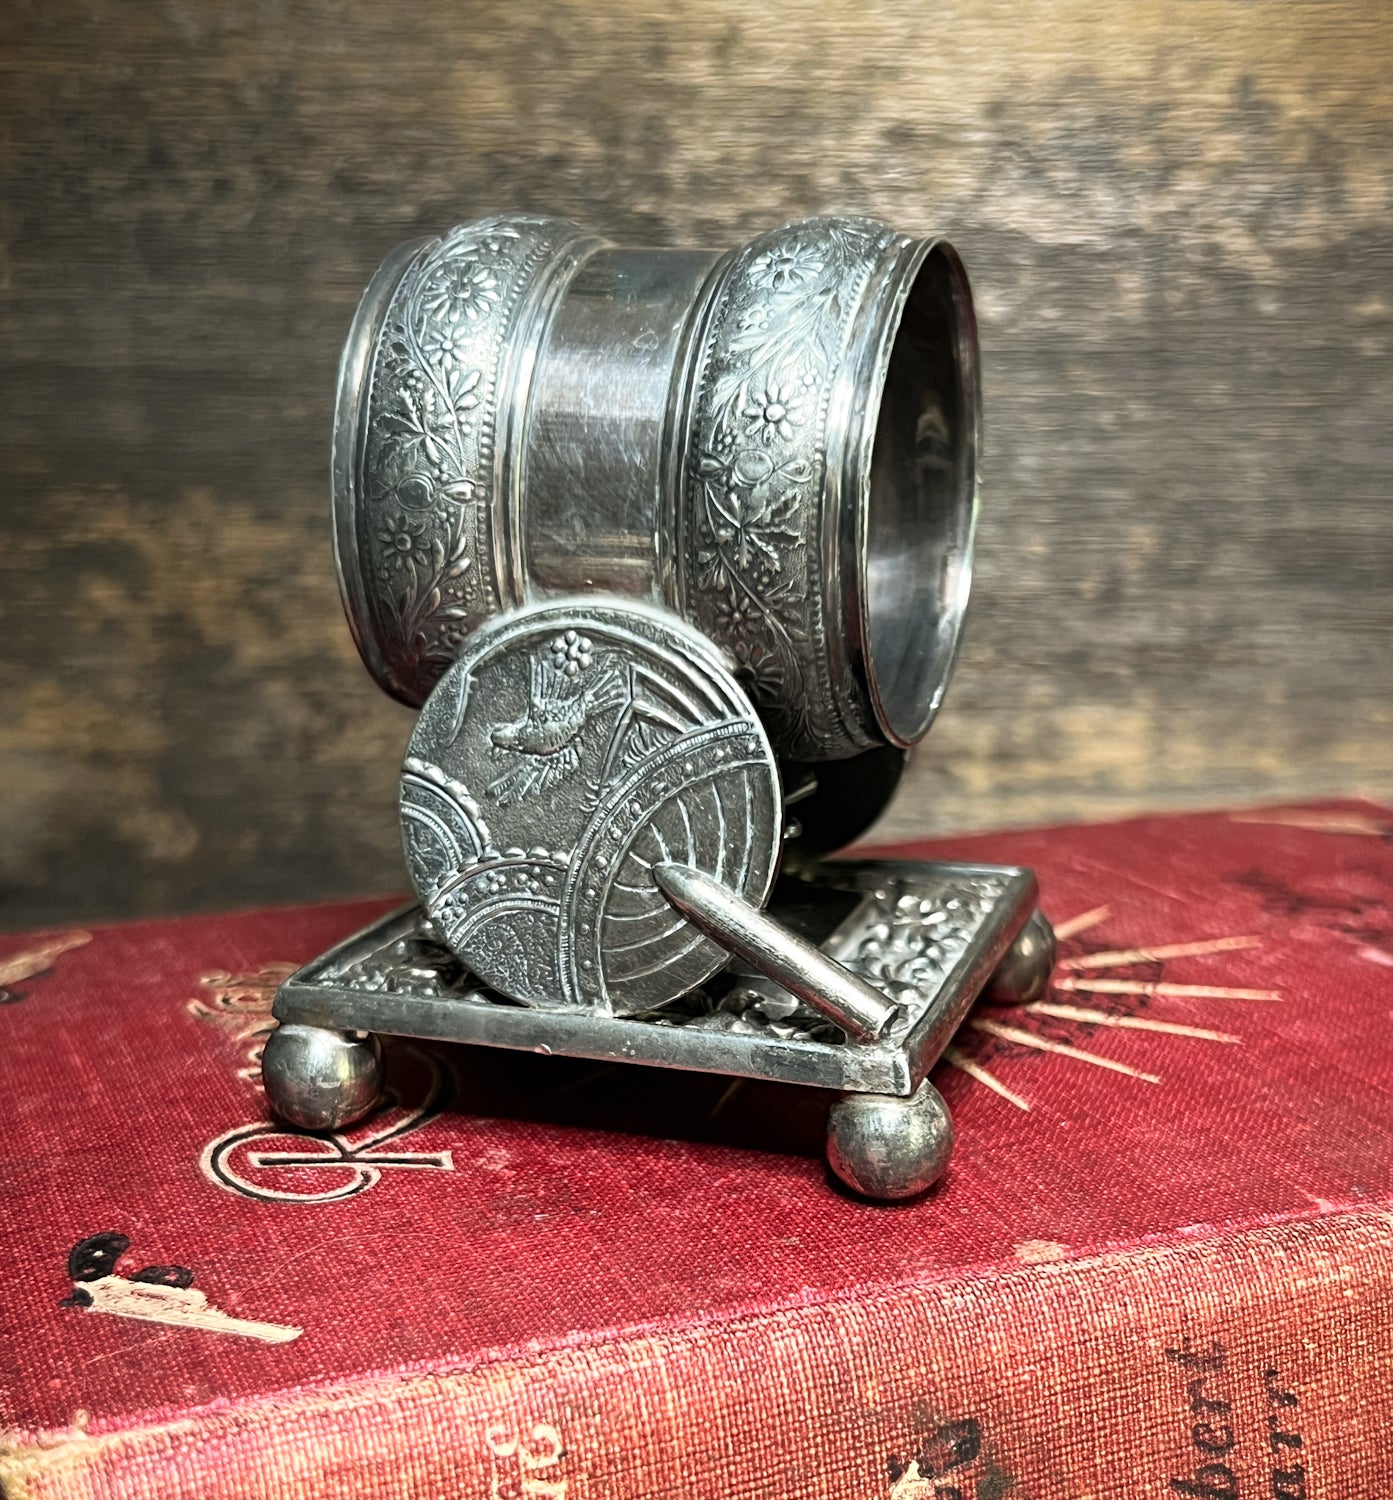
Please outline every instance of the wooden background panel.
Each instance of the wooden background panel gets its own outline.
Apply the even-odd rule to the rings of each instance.
[[[1393,24],[1384,0],[1171,5],[967,0],[930,7],[846,0],[714,1],[684,11],[627,0],[553,5],[159,0],[8,0],[0,24],[0,920],[9,926],[400,887],[393,786],[411,716],[382,697],[356,662],[334,593],[325,508],[333,367],[358,291],[396,241],[502,207],[555,212],[632,241],[728,243],[790,215],[846,209],[952,235],[973,273],[981,312],[988,447],[980,562],[966,649],[946,708],[885,824],[888,833],[1111,814],[1127,808],[1287,797],[1359,787],[1392,794]]]

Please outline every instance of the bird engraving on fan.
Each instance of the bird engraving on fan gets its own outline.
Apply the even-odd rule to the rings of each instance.
[[[654,866],[672,864],[700,871],[757,908],[767,899],[777,865],[783,810],[773,755],[758,716],[711,643],[676,617],[649,606],[589,597],[526,607],[495,619],[471,635],[429,699],[411,738],[401,782],[402,827],[410,875],[436,932],[484,982],[522,1004],[629,1015],[653,1009],[699,984],[726,962],[728,954],[673,907],[654,879]]]
[[[592,665],[593,641],[570,629],[550,642],[550,671],[536,652],[529,660],[529,690],[524,714],[516,722],[495,724],[489,735],[495,759],[509,761],[507,768],[488,788],[488,796],[506,805],[547,791],[580,769],[584,732],[590,719],[616,705],[637,712],[638,704],[632,670],[620,673],[610,661],[588,682],[584,675]],[[620,718],[610,739],[613,747],[619,742]],[[668,719],[669,727],[681,728]]]

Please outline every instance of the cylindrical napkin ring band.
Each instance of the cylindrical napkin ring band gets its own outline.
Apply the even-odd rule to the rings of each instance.
[[[523,215],[491,218],[398,248],[376,273],[360,305],[341,364],[333,459],[336,550],[345,604],[364,661],[388,693],[419,706],[468,633],[505,607],[594,588],[668,605],[720,646],[747,687],[781,756],[801,761],[840,759],[878,745],[910,746],[925,734],[949,680],[969,587],[976,502],[979,402],[976,334],[968,278],[946,242],[913,238],[867,218],[815,218],[763,234],[732,251],[618,248],[561,219]]]

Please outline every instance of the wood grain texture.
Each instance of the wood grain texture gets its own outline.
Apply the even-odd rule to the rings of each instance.
[[[980,299],[989,444],[977,589],[958,680],[883,830],[888,833],[1103,815],[1134,807],[1288,798],[1359,787],[1393,793],[1393,19],[1384,0],[1162,4],[855,3],[551,4],[251,0],[234,8],[189,0],[9,2],[0,18],[0,916],[8,926],[399,887],[395,775],[411,719],[375,689],[354,656],[331,580],[326,491],[333,367],[358,291],[396,241],[502,207],[555,212],[632,241],[727,243],[790,215],[846,209],[950,234],[965,256]]]

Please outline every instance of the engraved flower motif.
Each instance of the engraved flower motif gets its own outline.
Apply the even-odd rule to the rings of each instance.
[[[738,639],[733,642],[732,648],[736,661],[735,675],[755,701],[770,701],[778,698],[783,686],[783,673],[777,658],[761,643]]]
[[[716,612],[722,628],[730,634],[739,634],[750,621],[758,617],[758,611],[746,595],[732,591],[729,595],[717,601]]]
[[[751,263],[751,275],[756,282],[776,292],[801,286],[815,277],[823,270],[825,263],[811,247],[804,245],[772,249],[759,254]]]
[[[570,677],[575,677],[591,666],[593,645],[590,639],[580,635],[574,630],[569,630],[553,639],[550,648],[552,667]]]
[[[429,362],[447,372],[461,365],[466,352],[467,337],[464,330],[457,324],[439,324],[427,333],[422,342],[422,349]]]
[[[387,519],[377,532],[377,537],[386,550],[388,564],[409,563],[417,567],[425,567],[429,560],[429,545],[426,538],[427,522],[423,517],[410,516],[404,512]]]
[[[421,306],[434,317],[457,323],[461,318],[473,321],[488,312],[498,297],[497,280],[488,267],[474,261],[460,259],[451,261],[437,269],[427,280],[421,295]]]
[[[801,420],[804,395],[796,386],[771,381],[761,390],[752,389],[750,397],[741,414],[745,421],[748,435],[768,446],[778,438],[789,439]]]

